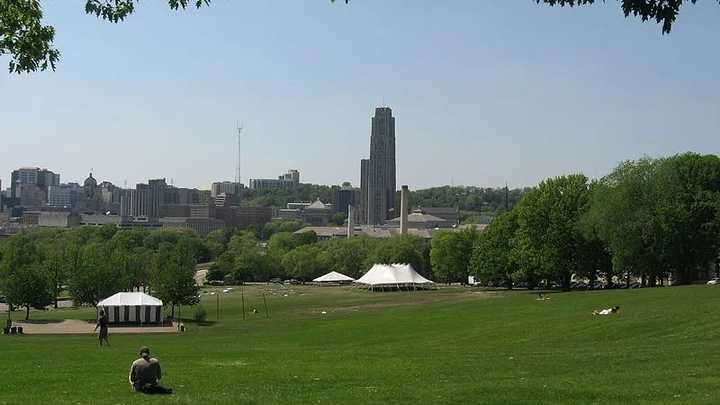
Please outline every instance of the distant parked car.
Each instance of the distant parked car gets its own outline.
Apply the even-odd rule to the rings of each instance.
[[[226,283],[222,280],[211,280],[207,282],[208,285],[217,286],[221,286],[225,284]]]
[[[716,285],[720,284],[720,278],[714,278],[710,280],[705,284],[710,285]]]
[[[0,303],[6,303],[6,299],[7,300],[6,296],[0,296]]]
[[[281,284],[283,283],[281,279],[279,278],[271,278],[269,281],[269,282],[274,283]]]

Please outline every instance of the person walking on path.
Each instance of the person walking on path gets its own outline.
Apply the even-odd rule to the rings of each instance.
[[[109,347],[108,332],[108,318],[104,310],[100,310],[99,317],[96,325],[94,331],[97,331],[98,327],[100,329],[99,336],[99,341],[101,347],[103,344],[103,340]]]
[[[150,356],[150,349],[144,345],[139,351],[140,357],[132,363],[129,375],[129,381],[134,392],[142,392],[148,394],[171,394],[173,389],[165,388],[159,384],[162,375],[159,360]]]

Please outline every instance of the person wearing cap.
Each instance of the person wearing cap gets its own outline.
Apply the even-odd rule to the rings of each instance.
[[[139,352],[140,358],[133,362],[129,374],[129,381],[134,391],[152,394],[156,393],[169,394],[172,390],[164,387],[159,384],[162,375],[159,360],[150,356],[150,349],[144,345]]]

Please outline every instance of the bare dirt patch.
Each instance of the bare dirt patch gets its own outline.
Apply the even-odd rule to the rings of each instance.
[[[91,334],[98,333],[94,331],[95,324],[87,321],[79,320],[65,320],[58,322],[53,321],[45,322],[14,322],[13,325],[23,327],[24,334]],[[172,326],[156,327],[152,326],[144,327],[112,327],[108,330],[110,334],[133,334],[156,333],[176,333],[178,328],[173,324]]]

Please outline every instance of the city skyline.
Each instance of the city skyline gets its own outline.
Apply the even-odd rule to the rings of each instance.
[[[21,166],[38,166],[61,172],[64,181],[81,181],[92,168],[98,179],[129,186],[150,178],[174,179],[174,185],[208,189],[212,181],[235,180],[237,120],[243,121],[243,178],[267,178],[292,167],[301,170],[305,182],[319,184],[360,183],[357,161],[367,155],[368,116],[378,104],[392,105],[397,117],[397,182],[417,189],[446,184],[529,187],[548,177],[580,171],[591,177],[601,176],[622,160],[684,152],[720,153],[719,80],[712,69],[720,60],[712,51],[720,10],[709,3],[686,8],[671,36],[661,36],[656,25],[627,22],[612,4],[580,9],[546,8],[530,2],[459,2],[451,8],[428,1],[388,3],[370,0],[345,4],[282,2],[272,5],[258,3],[216,3],[198,10],[170,12],[164,4],[146,3],[123,24],[113,25],[83,14],[81,2],[44,4],[45,20],[57,27],[56,43],[64,55],[57,71],[25,75],[0,75],[3,148],[14,152],[4,155],[0,175],[3,185],[9,184],[9,171]],[[135,58],[145,61],[142,74],[127,75]],[[246,24],[235,24],[239,15]]]

